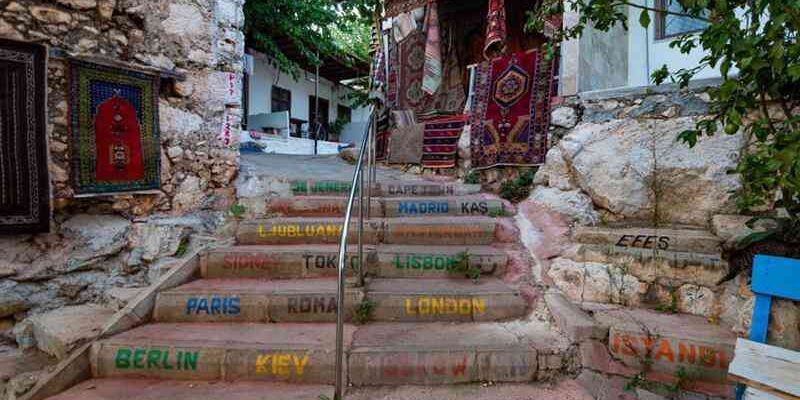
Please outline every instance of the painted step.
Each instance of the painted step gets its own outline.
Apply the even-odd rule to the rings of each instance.
[[[385,217],[414,217],[459,216],[506,216],[513,212],[501,199],[486,195],[481,196],[462,196],[435,198],[407,197],[387,198],[381,199],[383,210]]]
[[[574,240],[580,243],[602,245],[609,245],[621,248],[632,248],[655,249],[667,251],[712,254],[720,254],[721,240],[710,232],[702,230],[677,229],[627,228],[585,227],[577,227],[574,234]]]
[[[343,218],[273,218],[267,219],[244,221],[240,223],[237,232],[237,238],[238,244],[248,245],[311,244],[338,244],[343,230]],[[383,220],[365,220],[364,243],[377,243],[383,229]],[[356,243],[358,238],[358,226],[356,222],[352,222],[349,228],[349,243]]]
[[[200,260],[201,276],[208,279],[221,278],[247,278],[280,279],[333,277],[337,275],[339,245],[280,245],[276,246],[262,245],[250,245],[248,246],[235,246],[213,249],[201,256]],[[348,246],[348,250],[346,264],[351,271],[359,266],[357,246]],[[368,265],[378,261],[372,259],[376,257],[373,246],[363,248]]]
[[[369,214],[372,218],[381,217],[416,217],[439,216],[504,216],[512,213],[510,205],[506,205],[501,199],[486,195],[481,196],[433,197],[406,197],[371,199]],[[347,199],[343,197],[326,196],[312,197],[284,197],[267,199],[266,212],[272,215],[291,217],[343,217],[346,213]],[[358,199],[354,205],[354,215],[358,215],[359,208]]]
[[[366,288],[366,299],[374,304],[372,320],[377,321],[425,322],[442,321],[497,321],[525,316],[528,307],[527,303],[518,290],[514,289],[495,279],[481,279],[476,283],[466,280],[436,279],[415,280],[403,279],[376,279],[369,282]]]
[[[159,293],[156,302],[153,320],[162,322],[335,322],[337,306],[336,297],[336,279],[321,279],[278,280],[272,281],[248,279],[202,279]],[[353,308],[363,300],[363,294],[359,289],[347,288],[345,295],[345,316],[348,321],[351,317]]]
[[[426,196],[458,196],[479,193],[481,189],[479,185],[464,184],[448,182],[421,181],[382,181],[373,185],[373,196],[391,197]],[[324,196],[328,195],[339,196],[348,196],[350,192],[352,183],[348,181],[314,180],[297,180],[291,182],[292,191],[295,196]]]
[[[156,323],[142,326],[115,336],[94,343],[91,350],[92,370],[94,378],[125,378],[183,380],[284,382],[311,384],[334,384],[335,348],[335,324],[302,324],[212,323]],[[345,328],[345,344],[349,347],[355,329],[348,324]]]
[[[449,217],[431,217],[427,218],[397,218],[387,219],[384,224],[383,244],[418,245],[489,245],[495,241],[495,232],[498,228],[497,223],[494,218],[486,217],[467,217],[454,219]]]
[[[443,217],[429,217],[427,218],[407,218],[375,219],[365,221],[364,243],[369,244],[379,243],[412,245],[416,244],[435,245],[487,245],[495,242],[495,232],[498,228],[496,219],[488,217],[465,217],[461,218]],[[238,244],[245,245],[338,244],[343,228],[343,218],[301,218],[275,218],[240,222],[237,232]],[[350,226],[349,243],[357,243],[357,225],[354,221]]]
[[[692,374],[691,380],[699,382],[710,382],[720,384],[722,393],[726,393],[728,365],[733,359],[736,337],[731,328],[720,324],[712,324],[704,317],[685,314],[667,314],[645,309],[633,309],[616,306],[586,304],[582,306],[592,312],[595,320],[599,326],[608,331],[608,345],[596,341],[596,346],[604,347],[613,359],[617,360],[633,374],[641,371],[645,363],[653,379],[669,381],[680,367]],[[604,362],[594,369],[602,370],[609,363]],[[589,360],[597,361],[597,357],[589,357]],[[595,367],[585,361],[584,366]],[[597,350],[585,352],[594,355]]]
[[[338,245],[286,245],[282,246],[236,246],[214,249],[202,255],[200,260],[201,276],[208,279],[221,278],[246,278],[279,279],[333,277],[337,276],[338,256]],[[364,254],[368,274],[373,277],[386,278],[455,278],[464,277],[459,268],[463,265],[461,261],[464,256],[468,257],[470,267],[480,268],[482,275],[502,276],[509,260],[505,251],[487,246],[420,246],[382,245],[365,247]],[[359,266],[356,246],[349,246],[346,264],[351,271]]]
[[[505,273],[508,262],[508,256],[505,251],[488,246],[457,246],[384,245],[376,247],[376,256],[369,258],[370,263],[368,269],[371,276],[383,278],[466,278],[464,267],[480,269],[481,276],[500,276]],[[467,263],[462,262],[466,256]]]
[[[181,400],[263,400],[268,393],[268,400],[319,400],[321,395],[333,398],[333,387],[326,385],[309,385],[261,382],[209,382],[197,381],[191,382],[170,380],[148,379],[93,379],[81,383],[63,393],[48,399],[51,400],[120,400],[122,393],[125,400],[153,400],[158,399]]]
[[[530,382],[541,378],[550,377],[564,370],[570,360],[564,355],[570,344],[551,330],[534,324],[515,323],[408,323],[402,324],[386,323],[368,324],[355,332],[349,356],[349,381],[356,386],[389,385],[425,385],[460,384],[472,382]]]
[[[344,217],[346,213],[348,198],[341,196],[318,196],[296,197],[286,197],[270,198],[266,200],[266,212],[274,215],[292,217]],[[383,207],[381,201],[373,198],[369,203],[370,207],[368,215],[374,218],[383,216]],[[353,215],[358,215],[360,202],[357,198],[354,203]]]

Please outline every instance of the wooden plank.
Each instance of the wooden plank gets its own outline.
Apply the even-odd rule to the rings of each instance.
[[[756,293],[775,296],[800,301],[800,285],[796,278],[799,271],[800,273],[800,260],[770,256],[756,255],[754,258],[754,264],[752,278],[752,291]]]
[[[783,399],[800,399],[800,353],[778,347],[755,342],[739,338],[737,342],[734,359],[729,368],[729,374],[734,380]]]

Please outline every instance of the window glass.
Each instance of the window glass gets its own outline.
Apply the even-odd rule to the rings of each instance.
[[[277,86],[272,86],[271,103],[271,112],[274,112],[289,111],[291,115],[291,91],[281,88]]]
[[[708,22],[688,17],[681,16],[660,12],[658,14],[657,29],[657,39],[667,38],[687,33],[703,30],[708,26]],[[666,10],[676,13],[682,13],[686,11],[677,0],[658,0],[656,4],[658,9]]]

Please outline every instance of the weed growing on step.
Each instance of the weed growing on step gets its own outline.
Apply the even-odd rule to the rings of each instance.
[[[372,301],[366,299],[353,308],[353,323],[357,325],[362,325],[367,323],[372,320],[372,314],[374,311],[376,304]]]
[[[328,396],[324,395],[319,395],[318,398],[318,400],[331,400]]]
[[[489,211],[488,216],[491,217],[497,218],[502,217],[510,217],[511,215],[508,211],[504,206],[500,206],[502,207],[498,209],[493,209]]]
[[[182,238],[177,248],[175,253],[175,257],[180,258],[184,257],[186,254],[188,250],[189,244],[189,238],[187,237],[183,237],[185,238]]]
[[[677,288],[672,288],[670,291],[670,304],[664,303],[660,304],[655,307],[656,311],[673,314],[678,313],[679,309],[678,308],[678,297]]]
[[[463,180],[465,184],[479,184],[480,182],[480,173],[476,171],[473,170],[464,176]]]
[[[527,169],[521,172],[519,176],[515,179],[503,182],[500,191],[500,196],[505,199],[515,203],[517,203],[525,199],[529,196],[534,176],[538,168],[533,168],[531,169]]]
[[[456,261],[453,269],[456,273],[463,274],[467,278],[472,280],[476,285],[479,281],[482,273],[480,266],[472,265],[469,260],[470,258],[468,251],[458,253],[455,257]]]
[[[237,219],[241,219],[246,211],[246,207],[238,203],[231,206],[228,211],[229,215]]]

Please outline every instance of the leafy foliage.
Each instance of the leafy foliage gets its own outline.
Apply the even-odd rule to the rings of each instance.
[[[459,274],[463,274],[467,278],[472,280],[475,284],[479,283],[480,278],[482,273],[482,269],[479,265],[475,265],[470,263],[470,256],[468,251],[464,251],[457,254],[456,259],[453,270]]]
[[[278,46],[278,40],[288,40],[309,64],[318,65],[323,57],[334,57],[350,62],[354,59],[367,60],[370,40],[370,29],[373,17],[378,9],[380,2],[376,0],[347,0],[343,1],[329,0],[248,0],[245,4],[245,32],[249,45],[273,58],[280,71],[296,74],[298,70],[297,62],[288,58]]]
[[[353,308],[353,314],[352,319],[354,324],[358,325],[362,325],[367,323],[372,320],[372,315],[376,306],[376,304],[372,301],[365,299]]]
[[[505,199],[515,203],[519,202],[528,197],[535,174],[538,169],[527,169],[522,171],[517,178],[503,182],[500,189],[500,196]]]
[[[775,205],[788,211],[790,226],[800,226],[800,83],[800,43],[797,38],[800,27],[800,0],[668,0],[681,3],[684,11],[666,13],[710,22],[701,32],[676,36],[669,45],[685,54],[700,48],[705,54],[694,68],[671,71],[665,65],[654,72],[652,78],[657,85],[669,80],[684,88],[704,68],[718,68],[722,75],[722,85],[710,90],[711,116],[698,122],[695,128],[679,133],[678,139],[693,147],[701,137],[720,133],[733,134],[744,131],[752,143],[733,172],[741,175],[742,186],[737,199],[740,209],[747,210],[771,205],[779,193],[780,198]],[[572,11],[580,11],[580,18],[576,25],[564,28],[553,42],[579,37],[588,25],[604,32],[618,23],[627,28],[627,6],[641,10],[639,23],[646,27],[651,23],[651,12],[658,10],[621,0],[572,0],[565,5]],[[529,12],[526,30],[542,29],[546,17],[565,11],[561,0],[544,0],[541,6]]]

